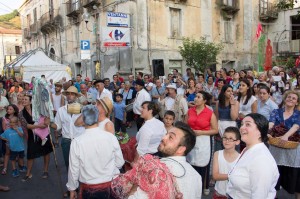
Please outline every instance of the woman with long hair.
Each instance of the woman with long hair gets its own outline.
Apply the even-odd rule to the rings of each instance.
[[[257,99],[259,96],[259,92],[258,83],[255,83],[252,87],[252,95],[256,97]]]
[[[48,135],[47,137],[48,141],[42,147],[42,140],[37,136],[33,133],[33,130],[37,128],[48,128],[48,127],[50,123],[50,119],[46,117],[44,124],[35,124],[32,117],[32,107],[31,103],[32,97],[28,95],[23,96],[23,101],[24,109],[20,112],[19,116],[22,124],[22,127],[26,135],[26,131],[27,133],[28,137],[27,142],[27,172],[23,179],[21,180],[24,182],[32,178],[32,173],[31,173],[34,161],[34,159],[38,158],[42,156],[43,156],[44,161],[42,178],[46,179],[47,177],[48,179],[48,170],[50,159],[50,154],[53,150],[51,143],[50,136]]]
[[[14,117],[18,117],[19,111],[17,106],[13,104],[6,106],[6,114],[2,119],[2,127],[3,131],[8,130],[6,129],[10,128],[10,119]],[[6,175],[7,171],[7,168],[10,154],[10,150],[7,142],[3,140],[2,139],[2,144],[5,152],[3,153],[5,154],[4,159],[4,163],[3,168],[1,173],[2,175]],[[27,171],[23,169],[25,168],[21,168],[20,171],[22,172]],[[4,147],[5,145],[5,149]]]
[[[191,152],[187,156],[188,161],[196,170],[202,177],[202,189],[204,189],[204,194],[207,195],[209,194],[209,173],[211,154],[211,140],[210,136],[214,135],[218,133],[218,124],[217,119],[215,115],[208,105],[212,96],[205,91],[201,91],[196,94],[195,100],[195,106],[189,109],[186,119],[187,124],[192,128],[196,135],[196,142],[195,146]]]
[[[285,149],[270,145],[270,151],[277,163],[280,175],[276,188],[278,191],[282,186],[289,194],[295,194],[296,199],[300,199],[300,145],[294,149]],[[287,91],[283,97],[283,103],[281,108],[273,110],[269,120],[269,129],[271,129],[275,126],[283,126],[286,130],[282,136],[280,136],[281,140],[288,141],[291,136],[300,134],[299,128],[300,124],[300,111],[296,109],[300,102],[300,96],[299,92],[295,91]],[[274,135],[272,136],[279,137]]]
[[[234,99],[233,90],[232,86],[230,85],[224,85],[220,93],[218,99],[220,100],[216,103],[216,107],[215,112],[218,122],[219,136],[215,136],[215,142],[216,140],[215,146],[215,150],[221,150],[222,146],[222,141],[221,139],[226,128],[230,126],[236,127],[236,119],[238,118],[239,108],[239,103],[238,101]]]
[[[242,70],[239,72],[240,78],[240,80],[246,78],[247,74],[248,73],[244,70]]]
[[[218,100],[219,95],[223,86],[226,85],[226,80],[221,78],[219,79],[218,80],[218,84],[217,84],[218,86],[213,89],[212,94],[212,104],[215,105]]]
[[[246,115],[250,113],[256,113],[257,111],[257,99],[256,97],[252,95],[252,91],[250,83],[247,79],[242,79],[240,82],[240,86],[237,101],[238,101],[240,106],[239,109],[239,115],[238,120],[240,120],[241,121],[245,116]]]
[[[237,126],[239,127],[241,126],[241,122],[247,114],[253,113],[257,113],[257,99],[256,97],[252,95],[252,90],[250,82],[248,79],[244,79],[240,81],[240,86],[237,100],[239,103],[239,115],[237,121]],[[245,146],[244,142],[242,141],[240,144],[240,151],[242,151],[242,150]]]

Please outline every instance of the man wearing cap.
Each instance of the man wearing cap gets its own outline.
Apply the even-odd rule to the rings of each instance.
[[[181,95],[177,94],[177,90],[175,85],[173,84],[171,84],[166,87],[166,93],[164,93],[169,95],[166,98],[165,95],[160,96],[159,100],[158,101],[161,107],[160,117],[162,117],[163,118],[165,111],[170,110],[174,112],[175,114],[175,121],[181,121],[183,122],[187,113],[188,109],[188,104],[185,98]]]
[[[77,99],[80,95],[78,92],[77,88],[73,86],[70,86],[67,90],[63,92],[63,95],[66,95],[67,100],[68,104],[59,108],[56,114],[55,119],[55,123],[51,123],[51,127],[55,129],[55,130],[59,130],[62,129],[62,137],[61,144],[65,165],[68,170],[69,164],[69,155],[70,145],[72,140],[80,135],[84,132],[84,128],[82,127],[77,127],[73,124],[76,120],[80,115],[81,114],[73,114],[72,112],[68,111],[68,105],[75,103]]]
[[[112,97],[112,93],[108,90],[104,88],[104,81],[102,80],[98,80],[94,82],[95,88],[96,88],[98,92],[97,94],[97,98],[95,99],[101,99],[105,97],[107,97],[112,101],[113,101]]]
[[[138,79],[137,79],[135,83],[136,83],[135,88],[137,92],[135,101],[133,103],[133,111],[138,117],[136,121],[137,126],[137,130],[139,130],[143,124],[144,120],[144,119],[140,117],[141,113],[142,105],[143,102],[147,101],[151,101],[151,99],[150,95],[144,88],[144,83],[142,80]]]
[[[85,133],[72,141],[70,152],[70,166],[68,174],[68,181],[66,185],[70,193],[70,199],[77,198],[75,190],[80,186],[79,198],[98,198],[107,199],[111,198],[111,180],[119,174],[119,170],[124,163],[122,152],[118,141],[115,136],[105,131],[98,128],[98,120],[99,110],[93,105],[86,105],[82,111],[82,116],[85,127]]]

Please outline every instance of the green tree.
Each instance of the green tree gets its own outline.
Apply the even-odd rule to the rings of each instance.
[[[179,46],[179,51],[181,55],[186,62],[186,65],[190,67],[195,68],[196,71],[200,71],[204,72],[205,68],[208,66],[216,63],[216,57],[220,52],[223,48],[223,44],[215,44],[217,43],[207,41],[205,37],[201,37],[200,40],[197,40],[189,38],[184,38],[183,41],[183,46]]]

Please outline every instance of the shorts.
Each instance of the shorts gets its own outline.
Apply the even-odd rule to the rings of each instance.
[[[10,151],[10,160],[16,160],[17,156],[19,159],[23,159],[25,155],[24,152],[25,151]]]

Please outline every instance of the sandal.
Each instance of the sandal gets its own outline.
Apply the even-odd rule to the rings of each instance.
[[[2,192],[6,192],[10,191],[10,188],[6,186],[1,186],[0,184],[0,191]]]
[[[70,191],[66,191],[63,195],[63,198],[69,198],[70,196]]]
[[[7,169],[5,168],[4,167],[1,173],[2,175],[6,175],[7,173]]]

